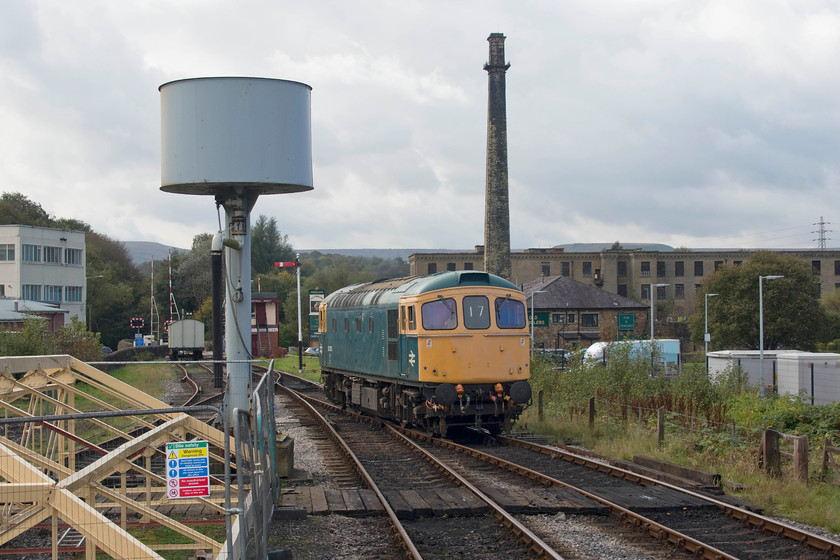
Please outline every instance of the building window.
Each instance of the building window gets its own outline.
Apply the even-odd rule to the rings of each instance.
[[[551,316],[552,323],[557,324],[563,324],[565,319],[565,315],[562,313],[552,313]]]
[[[821,273],[821,261],[817,260],[813,260],[815,261],[812,261],[812,270],[815,275],[820,275]]]
[[[704,262],[702,261],[694,261],[694,276],[703,276],[704,274]]]
[[[642,284],[641,287],[641,292],[640,296],[642,300],[646,300],[650,299],[650,284]]]
[[[594,313],[581,313],[581,327],[587,327],[591,328],[598,327],[598,314]]]
[[[674,264],[674,276],[676,277],[680,277],[684,276],[684,264],[686,264],[682,261],[676,261]]]
[[[44,285],[44,301],[52,303],[60,303],[62,300],[62,286],[48,285]]]
[[[550,262],[541,262],[541,275],[542,277],[546,277],[550,276]]]
[[[65,301],[70,302],[82,302],[82,286],[65,286]]]
[[[642,261],[641,264],[641,277],[650,277],[651,273],[650,262],[648,261]]]
[[[592,276],[592,263],[590,262],[583,262],[582,265],[582,273],[583,277],[587,278]]]
[[[840,260],[835,260],[834,263],[834,274],[838,276],[840,276]]]
[[[41,262],[41,246],[37,245],[27,244],[22,244],[22,262],[31,262],[36,263]]]
[[[22,298],[26,300],[41,301],[41,285],[23,284],[22,287]]]
[[[718,271],[723,264],[723,261],[714,261],[714,270],[717,271]]]
[[[627,262],[625,261],[618,261],[617,264],[617,275],[620,277],[626,277],[627,275]]]
[[[433,274],[437,272],[437,264],[435,263],[429,263],[428,265],[428,269],[427,273],[429,274]]]
[[[561,275],[564,277],[569,277],[570,275],[570,262],[561,262]]]
[[[657,277],[665,277],[666,275],[666,263],[663,261],[657,261]]]
[[[4,261],[9,262],[15,260],[15,246],[12,244],[0,244],[0,261]]]
[[[65,264],[70,265],[83,265],[82,251],[81,249],[65,249]]]
[[[617,287],[617,293],[618,295],[623,297],[627,297],[627,285],[625,284],[619,284]]]
[[[575,322],[575,313],[568,313],[567,316],[567,322],[570,324],[574,324]]]
[[[701,284],[694,284],[694,295],[697,295],[701,287]]]
[[[666,296],[666,286],[657,286],[657,294],[656,298],[661,300],[665,298]]]
[[[451,262],[449,263],[447,263],[446,268],[447,266],[447,271],[455,271],[456,269],[456,264]]]
[[[61,264],[61,260],[62,248],[60,247],[44,246],[43,250],[44,252],[44,262],[54,264]]]
[[[684,284],[675,284],[675,299],[684,299],[685,295],[684,290]]]
[[[472,262],[468,262],[464,263],[464,270],[474,270],[474,266]]]
[[[0,284],[0,296],[5,296],[5,286],[4,284]]]
[[[733,265],[736,266],[740,266],[742,263],[742,261],[740,260],[735,260],[734,262],[733,260]]]

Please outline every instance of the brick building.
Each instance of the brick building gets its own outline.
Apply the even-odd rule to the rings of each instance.
[[[649,336],[649,308],[638,302],[562,276],[554,276],[527,282],[523,286],[529,308],[528,321],[533,319],[534,347],[553,348],[569,348],[576,345],[584,348],[595,342],[615,340],[625,338],[634,339]]]
[[[668,285],[656,288],[655,301],[673,301],[674,313],[680,316],[690,315],[695,310],[695,296],[706,277],[722,265],[737,265],[748,260],[757,250],[662,250],[626,249],[577,252],[566,252],[561,248],[533,249],[511,253],[511,282],[521,286],[536,279],[556,276],[571,279],[638,302],[649,302],[651,285],[662,284]],[[445,270],[480,270],[483,265],[482,247],[478,246],[474,252],[432,253],[416,253],[409,256],[410,273],[415,276]],[[840,250],[828,249],[771,249],[778,252],[798,257],[810,265],[823,295],[840,287]]]

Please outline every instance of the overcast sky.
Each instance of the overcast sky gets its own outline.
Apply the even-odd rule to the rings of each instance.
[[[281,1],[147,0],[4,0],[0,9],[0,191],[23,193],[54,216],[80,218],[99,232],[121,241],[152,241],[188,248],[194,235],[219,229],[213,197],[164,193],[160,189],[160,84],[176,79],[209,76],[259,76],[300,81],[312,86],[313,192],[259,197],[251,217],[273,216],[296,249],[381,248],[470,248],[483,242],[486,139],[488,34],[506,34],[511,246],[516,249],[580,242],[644,242],[693,247],[817,247],[817,221],[840,232],[840,4],[826,1],[522,0]],[[828,247],[840,247],[840,233],[828,233]]]

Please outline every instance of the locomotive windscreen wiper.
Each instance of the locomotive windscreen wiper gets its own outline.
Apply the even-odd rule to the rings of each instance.
[[[450,314],[454,316],[456,313],[455,309],[450,305],[449,300],[443,297],[442,295],[438,294],[438,299],[440,299],[444,304],[450,312]]]
[[[510,300],[511,296],[510,294],[506,294],[506,295],[503,301],[499,298],[496,299],[494,305],[495,305],[495,309],[497,313],[505,303],[509,300]]]

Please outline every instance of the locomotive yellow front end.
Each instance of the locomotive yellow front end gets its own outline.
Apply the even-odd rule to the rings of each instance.
[[[509,431],[511,422],[516,419],[531,399],[530,378],[530,351],[525,299],[521,292],[504,287],[463,285],[404,297],[400,300],[401,325],[410,348],[416,344],[416,354],[408,359],[415,362],[418,381],[427,387],[434,387],[434,394],[425,401],[427,418],[437,425],[434,430],[445,434],[447,426],[464,425],[483,427],[495,432],[504,429]]]

